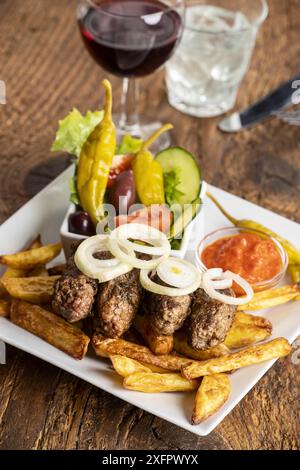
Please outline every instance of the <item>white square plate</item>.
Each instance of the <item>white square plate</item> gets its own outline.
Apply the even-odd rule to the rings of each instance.
[[[26,331],[14,325],[4,318],[0,318],[0,338],[5,342],[43,359],[128,402],[200,436],[208,435],[250,390],[276,361],[271,361],[239,370],[231,376],[232,392],[229,400],[223,408],[215,415],[200,425],[194,427],[190,423],[190,417],[193,405],[194,394],[146,394],[124,390],[119,379],[109,368],[106,362],[95,357],[92,353],[81,361],[77,361]],[[72,168],[64,173],[18,211],[0,227],[0,253],[9,253],[19,250],[38,233],[42,234],[44,243],[59,241],[59,230],[69,204],[68,180],[71,176]],[[209,189],[235,217],[257,220],[297,244],[300,239],[300,225],[214,187],[209,187]],[[270,317],[274,327],[273,337],[284,336],[292,343],[300,333],[299,303],[292,302],[282,307],[274,308]],[[194,236],[190,242],[188,257],[193,259],[193,249],[203,234],[229,224],[210,201],[206,198],[202,217],[194,227]],[[270,316],[267,310],[263,315]]]

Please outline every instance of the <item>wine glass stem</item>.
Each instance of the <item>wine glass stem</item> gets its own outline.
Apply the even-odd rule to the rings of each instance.
[[[121,101],[121,113],[119,125],[120,129],[121,130],[126,133],[130,133],[132,135],[140,136],[140,131],[139,112],[138,108],[139,104],[139,83],[137,79],[123,78],[123,85]]]

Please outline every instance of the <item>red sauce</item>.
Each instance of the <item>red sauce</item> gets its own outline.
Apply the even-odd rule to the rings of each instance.
[[[250,233],[241,233],[229,237],[225,237],[218,240],[205,248],[201,256],[202,261],[207,268],[214,268],[218,267],[223,269],[224,271],[229,270],[236,274],[240,275],[252,285],[272,278],[279,273],[282,267],[282,262],[281,257],[275,244],[271,239],[262,239],[259,235]],[[239,293],[237,288],[234,288],[237,294]]]

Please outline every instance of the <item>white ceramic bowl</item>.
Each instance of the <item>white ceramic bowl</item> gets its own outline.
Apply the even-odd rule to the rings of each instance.
[[[70,204],[60,229],[60,234],[63,247],[65,255],[68,259],[71,253],[71,247],[73,243],[77,241],[86,239],[86,236],[76,234],[69,231],[68,225],[68,221],[70,214],[74,213],[77,207],[73,204]],[[197,215],[190,223],[186,228],[181,243],[180,250],[171,250],[171,255],[182,259],[185,257],[193,230],[193,228],[198,218],[201,214],[202,208]],[[207,189],[207,184],[203,180],[201,187],[200,197],[203,202]]]

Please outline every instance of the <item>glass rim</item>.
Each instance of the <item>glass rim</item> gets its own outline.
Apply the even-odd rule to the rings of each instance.
[[[186,20],[185,22],[184,29],[187,30],[197,33],[206,34],[216,35],[223,34],[231,35],[232,34],[237,34],[243,32],[249,31],[253,28],[259,28],[264,22],[268,16],[269,12],[269,7],[267,1],[268,0],[260,0],[261,4],[261,12],[257,17],[257,18],[250,23],[249,26],[245,27],[232,31],[225,30],[217,31],[218,32],[214,31],[208,29],[204,30],[200,28],[191,27],[187,25]]]
[[[102,8],[101,5],[96,3],[95,0],[86,0],[87,3],[91,6],[97,9],[101,10],[108,15],[118,18],[144,18],[153,15],[157,13],[152,13],[141,15],[132,15],[120,14],[107,11]],[[176,0],[173,6],[169,6],[162,0],[161,3],[163,3],[167,8],[161,13],[164,14],[168,13],[181,6],[185,6],[185,0]]]

